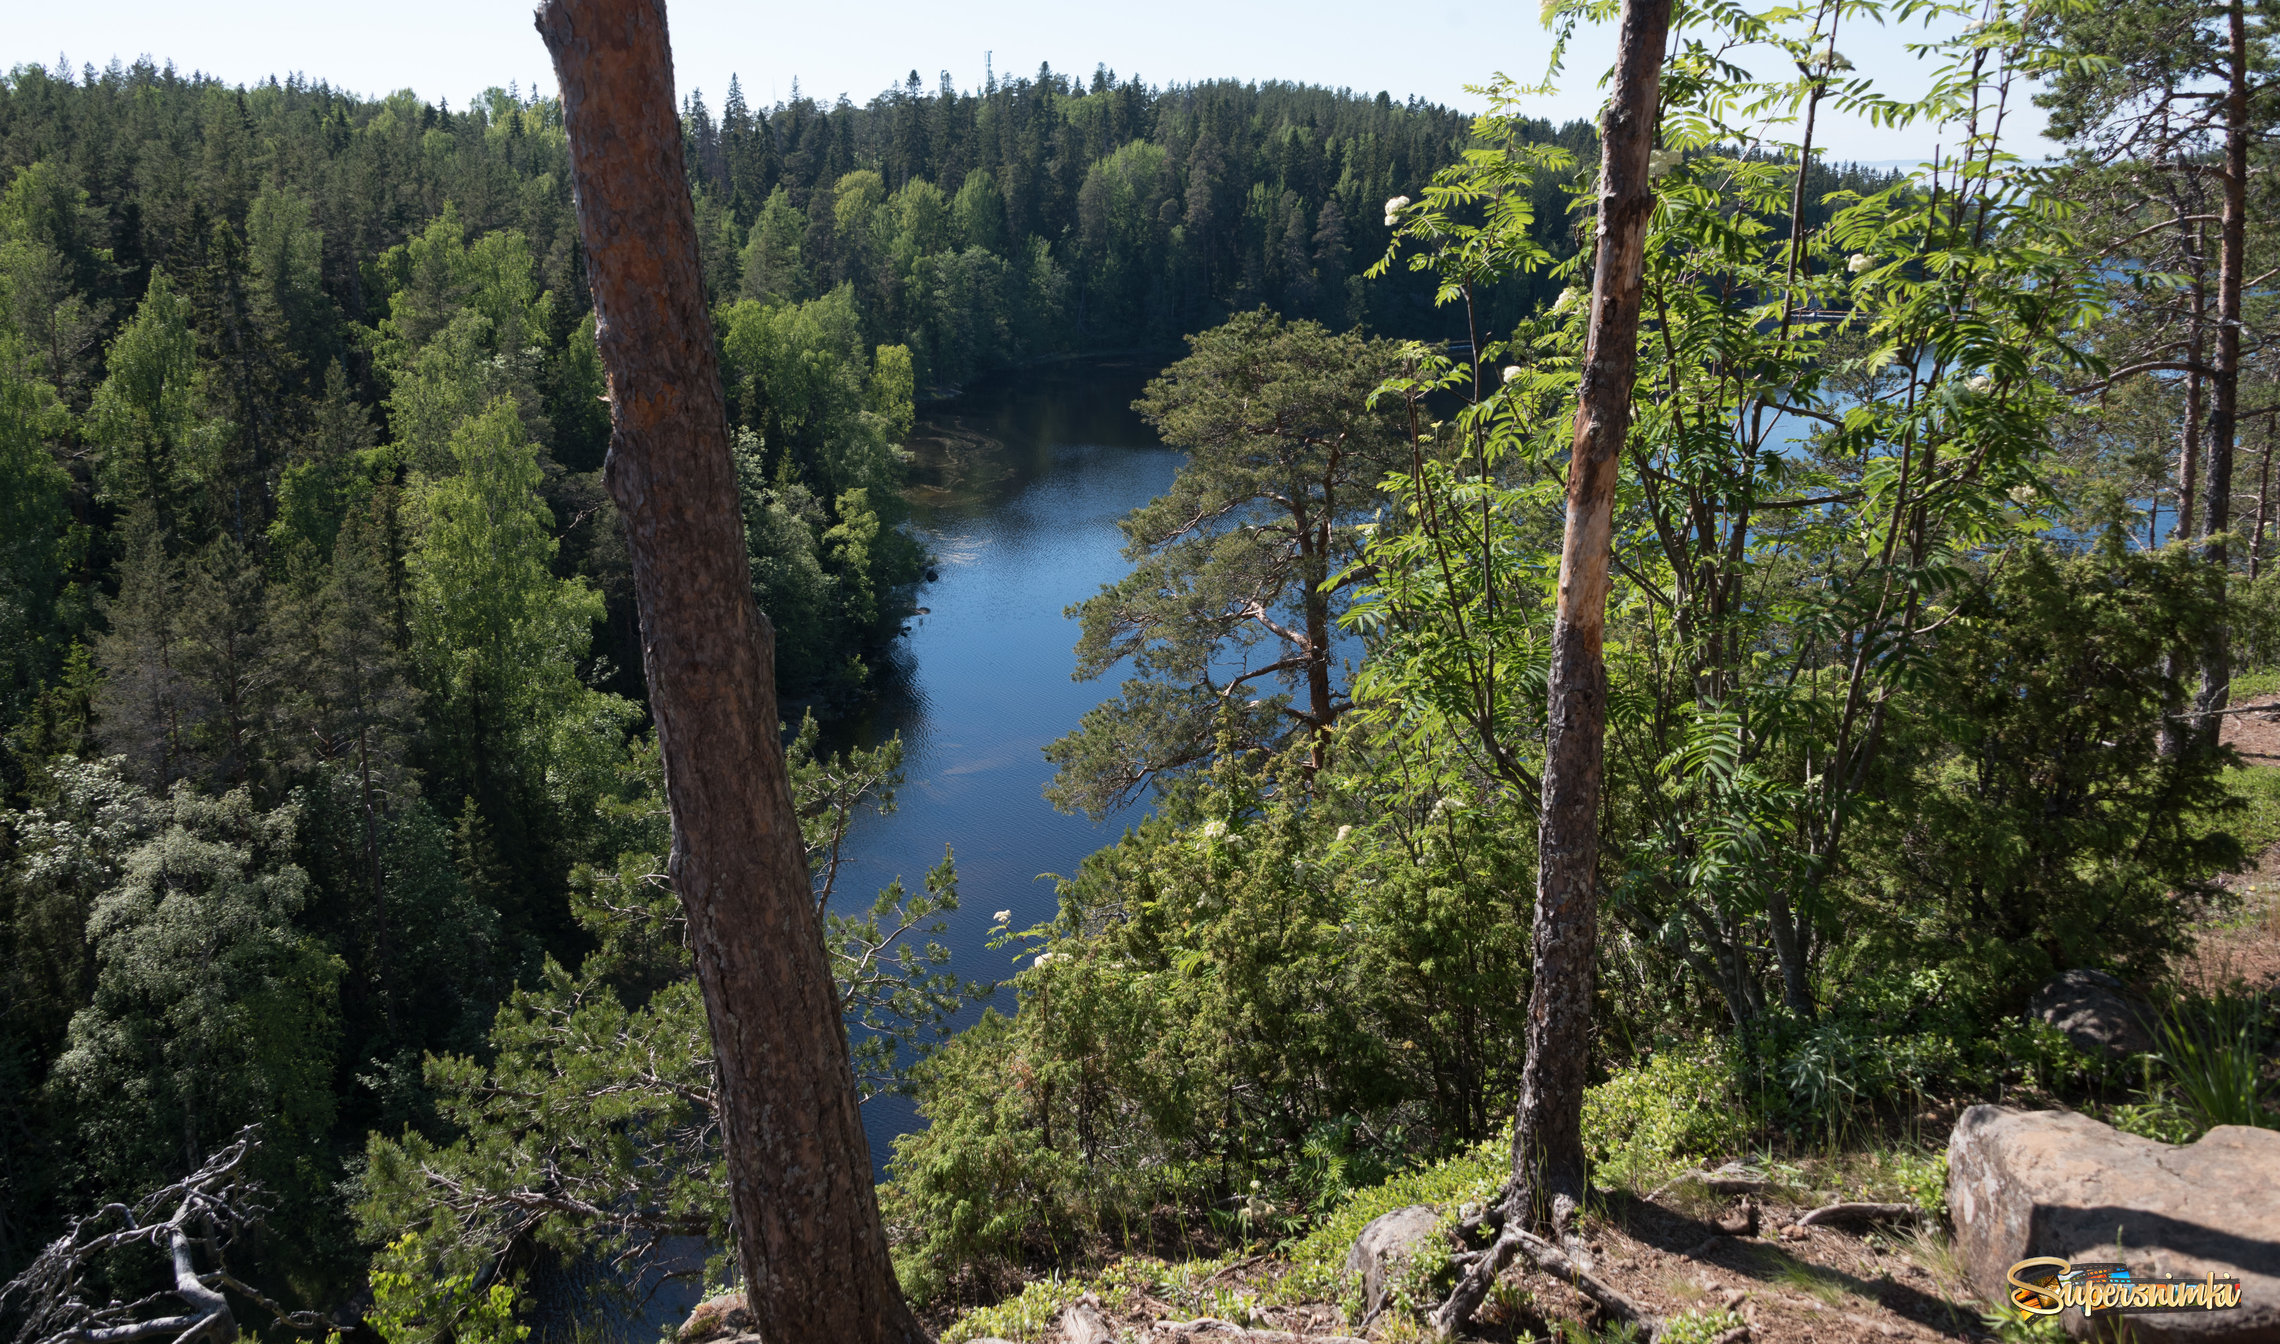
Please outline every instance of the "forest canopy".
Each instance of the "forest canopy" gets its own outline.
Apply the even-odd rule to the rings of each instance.
[[[1501,81],[1481,114],[1284,83],[1154,87],[1101,70],[927,88],[916,74],[868,103],[685,98],[680,123],[754,598],[773,625],[795,804],[862,1095],[908,1094],[927,1124],[898,1138],[881,1196],[905,1292],[939,1309],[1174,1245],[1262,1255],[1331,1224],[1359,1189],[1512,1133],[1544,941],[1525,894],[1539,875],[1552,640],[1594,293],[1598,130],[1543,122]],[[77,1213],[138,1205],[227,1160],[272,1201],[252,1249],[274,1316],[351,1304],[391,1344],[514,1339],[528,1277],[633,1262],[678,1237],[731,1238],[705,1014],[677,901],[625,539],[600,477],[612,428],[556,102],[493,88],[462,108],[281,79],[243,88],[144,64],[15,69],[0,89],[0,1278],[34,1264]],[[2153,1137],[2200,1133],[2219,1116],[2174,1078],[2085,1062],[2022,1012],[2056,972],[2091,968],[2169,990],[2198,923],[2231,915],[2231,873],[2274,833],[2271,776],[2243,770],[2217,728],[2236,691],[2280,664],[2280,581],[2268,573],[2276,389],[2260,338],[2270,328],[2267,34],[2218,50],[2214,15],[2134,2],[1960,21],[1927,51],[1950,78],[1903,105],[1850,74],[1822,10],[1713,16],[1778,68],[1752,77],[1705,28],[1672,45],[1645,186],[1635,393],[1613,457],[1597,818],[1573,1102],[1593,1172],[1632,1184],[1750,1148],[1794,1153],[1980,1096],[2062,1098]],[[901,782],[899,743],[835,754],[822,725],[862,709],[932,563],[904,508],[908,440],[930,401],[1040,361],[1111,353],[1164,362],[1135,408],[1185,458],[1167,494],[1124,518],[1130,575],[1076,606],[1080,676],[1132,675],[1048,751],[1057,806],[1098,816],[1143,799],[1152,813],[1063,879],[1054,919],[992,926],[1017,1011],[946,1030],[977,997],[933,938],[959,898],[954,855],[907,889],[838,891],[842,841]],[[1831,102],[1940,128],[1952,149],[1915,176],[1837,166],[1808,129]],[[1995,129],[2033,76],[2067,157],[2023,163]],[[2233,1011],[2252,1047],[2274,1026],[2263,1001]],[[121,1301],[148,1289],[156,1259],[118,1270]],[[2253,1068],[2238,1116],[2270,1119]]]

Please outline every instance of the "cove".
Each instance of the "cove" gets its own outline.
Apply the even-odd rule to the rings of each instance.
[[[1057,812],[1040,795],[1052,772],[1041,750],[1119,688],[1122,668],[1090,683],[1071,680],[1078,624],[1062,612],[1128,572],[1118,520],[1167,489],[1181,461],[1129,407],[1163,362],[1144,358],[1062,364],[1001,374],[923,412],[910,440],[909,524],[935,559],[937,578],[919,590],[922,612],[874,675],[877,688],[867,708],[829,734],[841,744],[872,746],[900,733],[906,773],[894,813],[862,816],[851,829],[834,899],[854,909],[896,878],[915,889],[950,845],[957,859],[960,905],[939,940],[952,951],[951,970],[969,980],[1003,980],[1016,969],[1007,952],[989,949],[996,910],[1010,910],[1015,929],[1052,919],[1058,902],[1050,874],[1073,875],[1084,856],[1117,839],[1145,810],[1139,806],[1099,824]],[[894,1138],[921,1124],[908,1098],[883,1095],[863,1108],[875,1174],[883,1176]],[[1013,1009],[1012,991],[1002,988],[991,1002],[1002,1012]]]

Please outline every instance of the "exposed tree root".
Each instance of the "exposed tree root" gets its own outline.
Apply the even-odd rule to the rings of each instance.
[[[1473,1260],[1445,1303],[1431,1315],[1431,1323],[1443,1338],[1451,1338],[1470,1320],[1496,1280],[1515,1258],[1525,1257],[1539,1269],[1581,1291],[1613,1319],[1637,1326],[1643,1344],[1650,1344],[1660,1333],[1661,1320],[1644,1306],[1594,1275],[1562,1248],[1507,1219],[1496,1241]]]

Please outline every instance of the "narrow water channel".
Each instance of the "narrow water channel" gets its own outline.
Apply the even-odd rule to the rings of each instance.
[[[961,905],[941,940],[953,952],[952,970],[971,980],[1001,979],[1014,969],[1004,953],[988,949],[996,910],[1009,910],[1016,928],[1048,919],[1057,907],[1050,873],[1073,874],[1083,857],[1117,837],[1138,812],[1100,824],[1056,812],[1040,795],[1052,772],[1041,750],[1117,689],[1117,673],[1093,682],[1072,681],[1077,625],[1063,610],[1127,573],[1117,520],[1166,489],[1180,461],[1129,408],[1155,363],[1119,360],[1005,374],[922,415],[912,441],[911,522],[936,559],[938,577],[917,596],[923,607],[881,678],[873,709],[843,730],[848,739],[868,746],[900,733],[907,777],[893,814],[863,817],[852,830],[836,898],[854,906],[897,877],[915,889],[949,845],[956,855]],[[907,1099],[884,1096],[864,1107],[875,1170],[883,1173],[895,1137],[920,1123]]]

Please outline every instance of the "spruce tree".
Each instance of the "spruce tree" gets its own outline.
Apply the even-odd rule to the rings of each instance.
[[[197,763],[195,776],[217,791],[252,783],[263,762],[267,700],[275,686],[265,646],[269,640],[264,587],[259,567],[231,533],[225,529],[186,566],[175,628],[179,643],[175,661],[187,692],[188,740]]]
[[[417,795],[417,779],[408,762],[412,738],[418,728],[418,695],[406,679],[403,659],[397,642],[384,536],[367,516],[358,515],[342,529],[320,603],[312,657],[304,683],[315,706],[308,740],[329,766],[352,778],[362,849],[362,860],[375,933],[375,973],[385,985],[390,971],[390,945],[382,852],[384,817]]]
[[[106,750],[124,756],[132,777],[161,790],[187,775],[192,757],[193,689],[183,673],[180,611],[183,583],[180,564],[169,553],[153,508],[146,506],[129,515],[118,596],[100,605],[109,628],[95,644],[95,657],[104,677],[95,699],[99,736]]]

